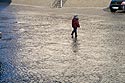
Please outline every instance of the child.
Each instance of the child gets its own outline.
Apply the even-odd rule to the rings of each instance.
[[[77,38],[77,27],[80,27],[79,22],[79,20],[78,15],[75,15],[72,20],[72,24],[73,30],[71,34],[73,39],[73,35],[75,32],[75,38]]]

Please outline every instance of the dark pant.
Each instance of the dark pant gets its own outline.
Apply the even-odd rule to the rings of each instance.
[[[71,34],[73,37],[74,32],[75,33],[75,37],[77,37],[77,28],[73,28],[73,30]]]

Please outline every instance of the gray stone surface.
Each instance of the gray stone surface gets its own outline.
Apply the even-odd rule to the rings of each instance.
[[[108,6],[111,0],[66,0],[65,5],[64,3],[64,7],[104,7]],[[12,0],[13,3],[21,4],[34,5],[39,6],[37,5],[41,6],[52,7],[52,3],[53,4],[55,0]]]
[[[16,5],[12,5],[0,12],[0,30],[3,34],[3,38],[0,41],[0,61],[2,64],[1,70],[0,83],[125,83],[125,22],[124,13],[111,13],[103,10],[103,8],[70,8],[54,9],[50,9],[42,7],[22,6]],[[78,30],[78,39],[72,39],[70,34],[72,30],[71,24],[71,20],[74,14],[78,14],[80,19],[80,23],[81,27]]]

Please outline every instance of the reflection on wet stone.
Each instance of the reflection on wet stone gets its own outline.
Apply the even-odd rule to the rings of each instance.
[[[78,46],[78,42],[77,38],[73,38],[72,41],[73,39],[72,46],[72,51],[75,53],[77,53],[79,49]]]

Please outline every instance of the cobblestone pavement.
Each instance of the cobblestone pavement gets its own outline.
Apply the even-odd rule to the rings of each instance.
[[[125,18],[125,14],[120,12],[118,13],[111,13],[103,10],[103,8],[72,8],[52,9],[41,7],[36,7],[15,5],[11,5],[5,9],[0,12],[0,32],[2,32],[2,38],[0,41],[0,83],[125,83]],[[72,39],[70,34],[72,30],[71,25],[71,20],[74,13],[79,15],[81,27],[78,30],[78,39]]]

